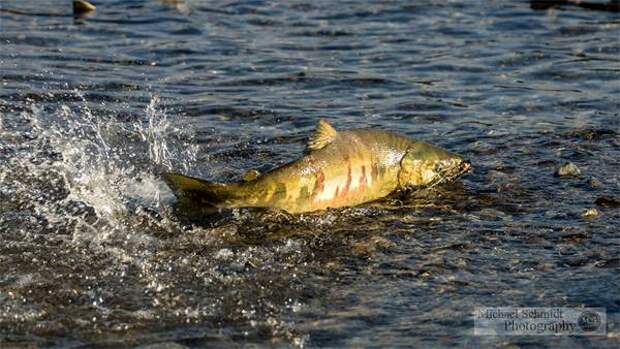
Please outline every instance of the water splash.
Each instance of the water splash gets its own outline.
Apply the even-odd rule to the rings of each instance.
[[[19,138],[23,140],[18,148],[7,143],[9,165],[0,169],[5,195],[14,197],[17,205],[30,205],[37,216],[47,223],[47,228],[60,231],[71,225],[75,240],[104,241],[117,233],[126,234],[135,223],[136,216],[142,221],[146,218],[151,224],[159,225],[170,220],[168,214],[172,195],[160,179],[158,173],[176,168],[188,169],[192,167],[196,159],[197,146],[191,143],[193,139],[192,129],[184,125],[174,124],[168,117],[158,96],[152,97],[143,114],[138,115],[133,123],[119,122],[115,117],[93,112],[80,92],[74,92],[82,101],[76,109],[63,104],[52,111],[36,105],[30,105],[30,110],[21,114],[21,123],[30,126],[8,130],[11,139]]]
[[[179,164],[184,171],[189,172],[196,163],[197,145],[187,145],[184,150],[180,147],[170,148],[173,144],[168,140],[172,137],[189,136],[192,140],[193,134],[182,127],[178,127],[168,120],[168,115],[165,109],[160,109],[160,97],[156,94],[151,100],[146,109],[146,120],[142,120],[143,123],[134,124],[135,131],[141,136],[142,140],[148,147],[148,152],[149,158],[153,164],[164,166],[167,170],[178,169]],[[177,161],[178,154],[183,161]]]

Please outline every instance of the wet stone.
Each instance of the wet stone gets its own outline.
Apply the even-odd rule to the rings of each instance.
[[[619,268],[620,266],[620,258],[611,258],[613,259],[599,261],[594,264],[596,267],[601,268]]]
[[[598,188],[602,187],[602,184],[600,180],[599,180],[595,177],[591,177],[588,182],[588,185],[592,188]]]
[[[564,177],[565,176],[580,176],[581,174],[581,170],[575,164],[571,162],[568,162],[558,168],[555,173],[556,176]]]
[[[616,132],[610,129],[584,129],[582,130],[577,130],[567,133],[567,136],[571,138],[577,138],[582,139],[588,141],[597,141],[606,138],[615,136]]]
[[[599,196],[595,201],[596,205],[608,208],[616,208],[620,207],[620,199],[616,198],[617,197],[603,196]]]
[[[73,3],[73,9],[75,14],[80,14],[90,12],[95,10],[96,8],[94,5],[87,1],[83,0],[74,0]]]
[[[587,218],[594,218],[600,214],[596,208],[585,208],[582,213],[582,217]]]

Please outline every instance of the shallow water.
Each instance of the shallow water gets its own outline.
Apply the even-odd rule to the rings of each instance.
[[[619,209],[612,199],[605,206],[599,197],[620,198],[620,18],[618,14],[566,6],[545,11],[535,10],[525,1],[310,2],[220,1],[99,1],[97,11],[84,18],[74,18],[66,1],[52,0],[43,5],[38,1],[2,1],[0,12],[0,347],[130,347],[164,343],[168,347],[233,347],[253,344],[262,347],[571,347],[614,348],[620,346]],[[338,128],[381,127],[434,143],[470,158],[475,170],[456,183],[355,208],[294,216],[273,212],[237,210],[198,220],[174,211],[174,199],[159,174],[171,170],[220,181],[233,180],[249,168],[264,170],[297,158],[319,117],[326,117]],[[474,337],[472,312],[475,306],[530,306],[605,307],[609,321],[606,337]],[[554,170],[569,160],[582,169],[579,177],[555,177]],[[599,215],[591,219],[581,216],[585,208],[597,208]]]

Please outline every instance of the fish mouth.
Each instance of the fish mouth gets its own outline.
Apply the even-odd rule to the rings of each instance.
[[[451,169],[443,176],[443,180],[441,181],[451,181],[457,178],[470,171],[472,168],[470,161],[466,160],[464,160],[457,166]]]
[[[413,186],[402,188],[408,190],[412,190],[427,189],[432,188],[438,185],[443,183],[452,181],[456,179],[466,173],[470,171],[472,168],[470,161],[466,160],[462,160],[457,166],[451,167],[437,174],[436,178],[431,182],[427,184],[423,185]]]
[[[441,175],[435,181],[428,186],[433,187],[439,184],[452,181],[463,175],[471,170],[472,168],[470,161],[466,160],[462,160],[458,165],[448,169]]]

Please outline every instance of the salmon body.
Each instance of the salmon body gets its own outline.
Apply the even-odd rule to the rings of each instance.
[[[315,133],[309,140],[307,153],[298,160],[274,169],[261,175],[254,171],[247,174],[244,182],[225,184],[213,183],[179,174],[165,174],[165,180],[179,199],[189,200],[195,204],[216,208],[261,207],[282,209],[290,213],[301,213],[357,205],[382,198],[398,190],[404,189],[428,187],[444,181],[455,179],[470,169],[469,162],[457,155],[428,144],[395,133],[374,129],[355,129],[337,132],[327,121],[320,120]]]

